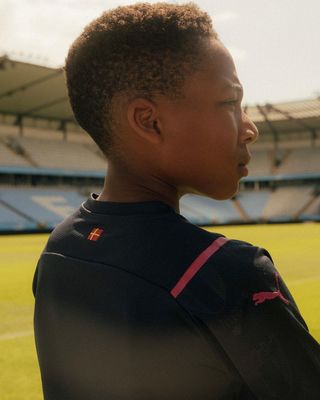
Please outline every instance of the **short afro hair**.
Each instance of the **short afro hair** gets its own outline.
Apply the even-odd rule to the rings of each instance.
[[[69,98],[75,117],[82,128],[88,132],[106,156],[110,155],[113,142],[113,127],[112,101],[115,95],[123,93],[133,96],[142,96],[151,99],[153,93],[162,94],[173,98],[178,96],[187,74],[196,70],[201,58],[201,44],[203,39],[219,38],[213,29],[211,19],[207,13],[202,11],[193,2],[180,5],[161,2],[156,4],[140,3],[128,6],[121,6],[106,12],[89,24],[71,46],[66,61],[65,69]]]

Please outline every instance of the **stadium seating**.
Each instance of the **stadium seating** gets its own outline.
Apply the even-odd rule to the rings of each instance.
[[[181,214],[191,222],[196,224],[205,225],[209,223],[209,222],[213,223],[211,216],[209,218],[207,217],[197,209],[193,206],[191,206],[184,201],[180,201],[180,210]]]
[[[301,220],[305,220],[320,221],[320,195],[316,196],[318,197],[314,197],[313,201],[307,206],[299,216],[300,221]]]
[[[81,143],[71,143],[67,141],[55,140],[37,139],[29,137],[22,137],[18,140],[26,152],[38,167],[53,168],[58,168],[76,170],[106,170],[106,161],[96,153],[89,147]]]
[[[3,166],[19,166],[23,167],[30,166],[30,163],[21,155],[19,155],[11,149],[8,145],[1,141],[0,142],[0,165]]]
[[[293,218],[304,220],[320,220],[320,197],[314,197],[314,187],[310,185],[302,187],[291,187],[279,188],[274,191],[268,190],[260,190],[242,191],[237,196],[237,200],[243,210],[244,216],[240,211],[235,201],[230,200],[224,201],[216,201],[205,197],[193,195],[185,195],[180,201],[180,212],[191,222],[201,225],[236,223],[263,221],[289,221]],[[76,209],[87,198],[88,193],[80,193],[75,189],[68,188],[50,189],[45,187],[34,189],[27,187],[0,187],[0,231],[14,230],[51,229]]]
[[[13,211],[4,205],[0,203],[0,231],[14,231],[35,230],[37,227],[37,223],[29,220],[23,217],[16,212]]]
[[[263,140],[251,149],[252,157],[249,166],[250,175],[248,188],[244,186],[233,200],[217,201],[201,196],[187,195],[182,198],[180,204],[180,211],[189,221],[200,225],[254,222],[276,222],[298,220],[320,220],[320,200],[315,193],[317,182],[313,176],[320,173],[320,139],[314,141],[312,146],[310,140],[282,140],[276,146],[269,140]],[[31,175],[37,170],[45,177],[58,175],[76,177],[81,173],[82,179],[100,174],[97,179],[101,179],[108,165],[97,146],[88,136],[78,132],[69,132],[66,141],[61,132],[33,128],[27,129],[22,137],[13,127],[7,128],[0,125],[0,167],[3,167],[3,173],[20,174],[22,169]],[[0,190],[0,231],[15,230],[24,230],[51,229],[84,201],[91,190],[86,185],[81,188],[69,185],[59,188],[21,186],[16,187],[4,186],[9,180],[4,180]],[[45,179],[38,182],[49,184],[50,179]],[[270,179],[277,183],[269,185]],[[305,177],[314,181],[304,181]],[[292,179],[300,179],[292,184]],[[263,182],[262,186],[256,182]]]
[[[269,175],[272,173],[273,163],[273,151],[268,149],[262,150],[252,150],[252,155],[251,160],[249,165],[250,175],[257,176],[262,176]]]
[[[301,187],[282,187],[277,189],[270,195],[261,215],[263,220],[291,220],[303,207],[311,198],[314,190],[313,186],[303,186]]]
[[[1,189],[0,194],[0,200],[3,206],[7,206],[10,207],[10,214],[3,212],[3,219],[1,216],[1,230],[3,225],[15,210],[15,216],[23,214],[28,221],[32,221],[34,226],[46,228],[52,228],[63,219],[72,213],[83,202],[85,198],[79,194],[78,194],[76,190],[60,189],[61,190],[42,188],[34,189],[23,187],[19,188],[11,188]],[[19,219],[18,222],[23,223]],[[14,219],[15,226],[17,225]]]
[[[85,200],[86,196],[78,193],[75,189],[53,189],[41,188],[33,189],[26,187],[14,188],[9,187],[0,189],[0,199],[2,206],[0,217],[0,230],[7,230],[11,220],[12,230],[32,228],[52,228],[64,218],[69,215]],[[225,223],[232,221],[241,221],[241,216],[234,206],[232,201],[221,202],[212,200],[201,196],[185,195],[181,202],[181,213],[192,222],[200,224]]]
[[[320,146],[316,147],[307,147],[295,149],[290,149],[287,156],[284,161],[279,167],[276,171],[277,174],[290,174],[305,173],[320,172]]]
[[[199,224],[214,224],[218,223],[221,224],[233,222],[237,222],[242,221],[241,215],[239,213],[231,200],[224,201],[220,201],[209,199],[210,198],[194,195],[184,195],[180,201],[181,213],[192,221],[197,220]]]
[[[270,197],[271,191],[267,189],[263,190],[252,190],[242,191],[236,196],[247,216],[248,221],[256,221],[260,220],[262,215],[263,215],[263,211]]]
[[[76,132],[69,132],[66,140],[64,140],[62,133],[52,130],[29,128],[25,129],[23,136],[19,135],[17,130],[13,130],[11,126],[4,126],[0,124],[0,166],[23,166],[81,171],[105,171],[107,167],[106,160],[97,146],[87,134]]]

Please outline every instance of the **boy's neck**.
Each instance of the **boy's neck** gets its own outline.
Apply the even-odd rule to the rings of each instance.
[[[179,196],[177,188],[158,178],[150,175],[138,176],[121,168],[115,166],[109,162],[103,189],[97,199],[99,201],[126,202],[158,201],[162,201],[170,206],[179,214]]]

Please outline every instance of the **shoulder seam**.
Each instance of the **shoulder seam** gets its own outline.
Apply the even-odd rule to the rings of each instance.
[[[92,263],[99,265],[108,267],[116,269],[133,276],[146,282],[163,290],[168,294],[170,294],[169,289],[165,287],[160,285],[157,283],[147,279],[146,278],[134,273],[122,268],[115,265],[102,263],[100,262],[95,261]],[[79,258],[77,258],[73,256],[66,255],[54,252],[46,252],[46,251],[41,254],[43,255],[53,255],[65,258],[69,258],[75,260],[77,260],[83,262],[92,262],[92,260],[88,260]]]

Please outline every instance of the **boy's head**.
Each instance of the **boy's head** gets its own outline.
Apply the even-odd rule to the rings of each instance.
[[[196,69],[199,62],[199,47],[202,38],[217,38],[208,15],[200,10],[194,4],[176,5],[165,3],[150,4],[146,3],[139,3],[134,5],[121,7],[106,12],[87,26],[71,47],[66,62],[66,73],[70,99],[75,116],[79,123],[93,138],[106,155],[110,155],[113,141],[115,116],[112,109],[114,97],[122,93],[130,97],[141,96],[152,98],[153,93],[160,93],[172,97],[178,94],[187,74]]]
[[[107,12],[87,26],[71,47],[66,62],[66,75],[70,101],[76,118],[81,126],[91,135],[110,161],[118,162],[133,174],[143,177],[146,167],[150,176],[165,180],[182,195],[187,192],[200,193],[216,198],[228,198],[236,191],[240,177],[247,173],[241,164],[246,164],[249,158],[246,145],[257,133],[250,134],[238,141],[238,131],[256,130],[254,126],[243,114],[240,107],[242,92],[231,56],[219,40],[208,15],[191,2],[184,5],[162,3],[152,4],[140,3],[125,7],[119,7]],[[232,171],[236,162],[237,172]]]

